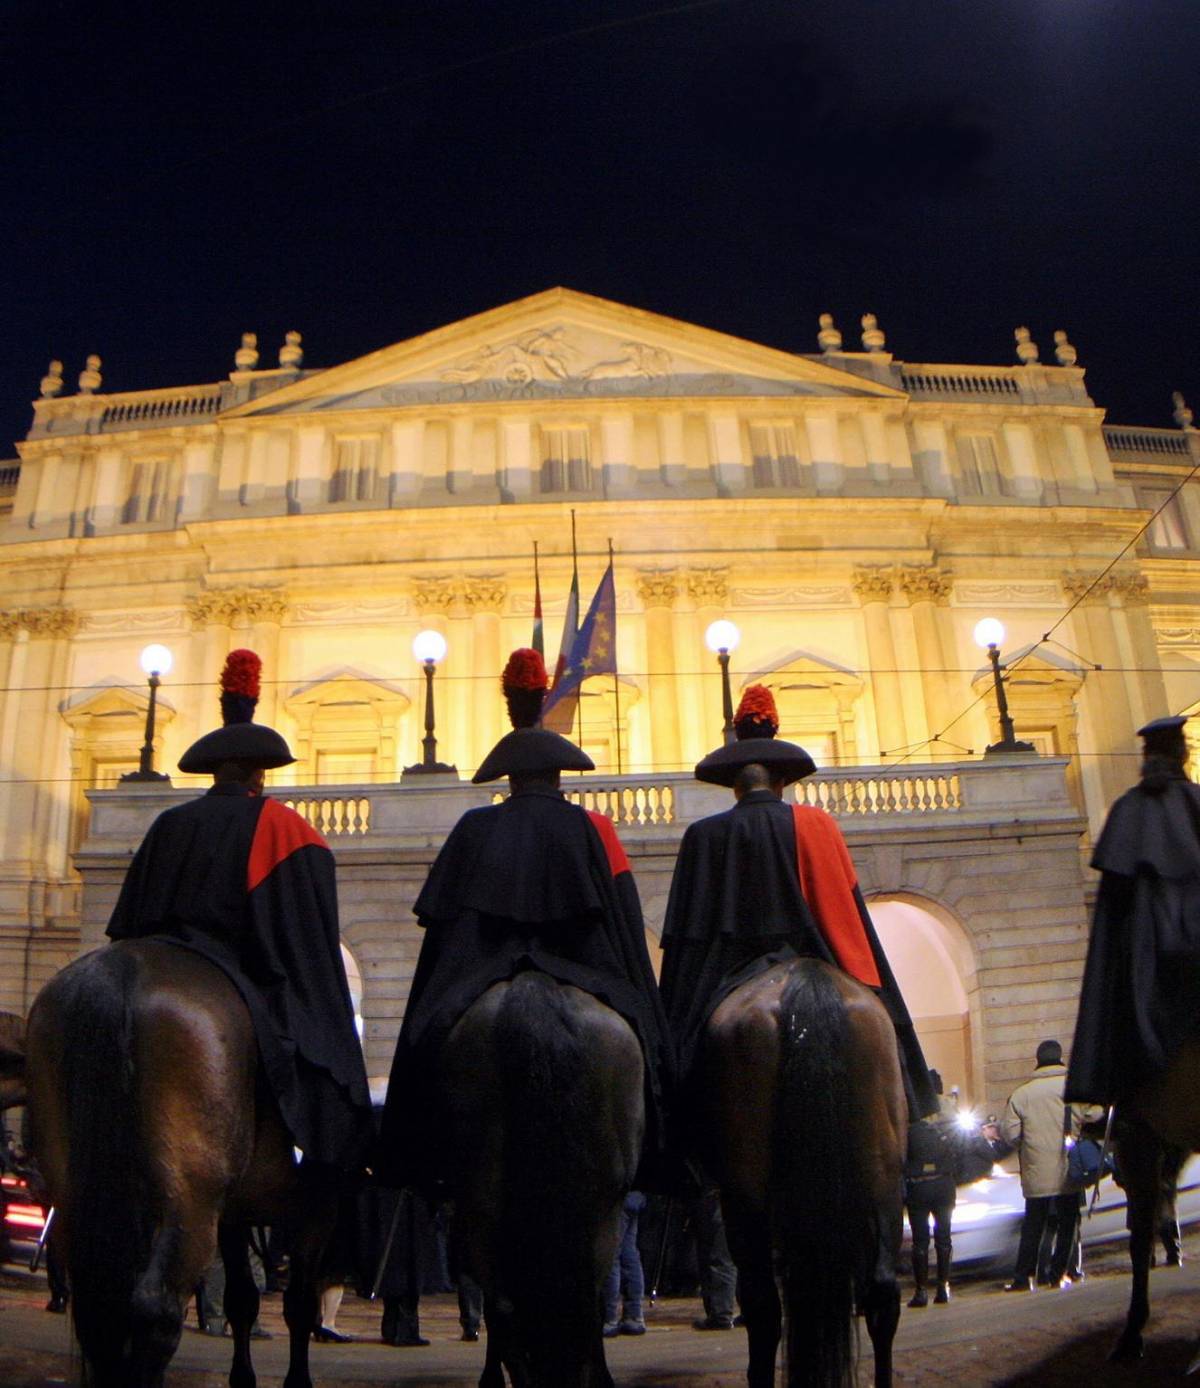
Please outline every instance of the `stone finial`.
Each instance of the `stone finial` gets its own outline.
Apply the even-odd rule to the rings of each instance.
[[[1174,420],[1179,428],[1186,429],[1191,427],[1194,418],[1192,410],[1188,408],[1181,392],[1173,392],[1172,399],[1174,408],[1173,415]]]
[[[1060,365],[1066,367],[1074,366],[1077,359],[1077,352],[1075,347],[1071,344],[1065,331],[1057,329],[1054,333],[1055,349],[1055,356]]]
[[[1019,327],[1013,332],[1016,343],[1016,353],[1019,360],[1025,365],[1031,365],[1037,363],[1039,356],[1039,350],[1036,344],[1031,339],[1030,330],[1026,327]]]
[[[50,360],[47,373],[40,381],[40,393],[42,397],[53,397],[58,395],[63,387],[63,363],[59,360]]]
[[[279,363],[281,368],[290,369],[299,369],[303,359],[303,353],[301,345],[302,338],[300,332],[290,331],[285,334],[285,343],[279,351]]]
[[[101,359],[98,355],[92,354],[86,358],[85,370],[80,373],[78,384],[80,393],[85,394],[90,394],[98,390],[102,382],[102,378],[100,373]]]
[[[821,313],[819,319],[818,346],[823,353],[841,352],[843,344],[842,333],[836,328],[832,315],[828,313]]]
[[[862,346],[868,352],[880,352],[884,350],[885,342],[885,334],[879,329],[876,315],[869,313],[863,315],[861,320],[862,330]]]
[[[235,368],[239,371],[251,371],[256,368],[259,358],[259,353],[257,349],[257,336],[253,333],[243,333],[241,339],[241,346],[235,354]]]

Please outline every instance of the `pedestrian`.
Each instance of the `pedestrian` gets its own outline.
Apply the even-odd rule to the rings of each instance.
[[[692,1200],[689,1211],[689,1221],[695,1244],[700,1288],[704,1315],[693,1322],[693,1328],[700,1331],[728,1331],[735,1327],[735,1300],[737,1285],[737,1271],[729,1250],[718,1189],[710,1184]]]
[[[1067,1138],[1076,1139],[1083,1124],[1101,1121],[1105,1112],[1100,1106],[1070,1106],[1069,1115],[1063,1098],[1066,1070],[1059,1041],[1047,1038],[1037,1046],[1035,1073],[1010,1096],[999,1130],[1008,1147],[1018,1152],[1021,1183],[1025,1205],[1014,1275],[1004,1290],[1016,1292],[1034,1290],[1041,1249],[1051,1213],[1055,1218],[1052,1250],[1047,1271],[1047,1285],[1067,1288],[1072,1282],[1068,1271],[1079,1220],[1080,1193],[1069,1185]]]
[[[645,1286],[644,1273],[638,1243],[639,1215],[646,1205],[646,1196],[632,1189],[626,1196],[622,1207],[618,1245],[604,1290],[605,1307],[603,1337],[611,1338],[619,1334],[634,1336],[646,1334],[643,1306]]]

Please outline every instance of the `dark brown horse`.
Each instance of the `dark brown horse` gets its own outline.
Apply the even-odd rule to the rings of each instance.
[[[89,1383],[98,1388],[159,1388],[179,1340],[185,1304],[219,1247],[227,1269],[225,1309],[235,1339],[230,1385],[252,1388],[256,1381],[250,1358],[250,1332],[260,1301],[248,1262],[250,1223],[283,1226],[290,1234],[291,1276],[283,1304],[292,1346],[286,1388],[311,1388],[307,1343],[317,1315],[316,1264],[335,1218],[336,1194],[331,1178],[298,1165],[279,1111],[257,1077],[257,1048],[250,1016],[237,990],[219,969],[186,949],[145,939],[110,944],[75,961],[44,986],[31,1011],[27,1031],[27,1078],[34,1150],[58,1214],[58,1226],[72,1287],[71,1306]]]
[[[891,1345],[900,1314],[896,1270],[902,1235],[902,1178],[907,1112],[893,1025],[881,1003],[868,989],[823,961],[800,959],[771,969],[739,987],[714,1010],[703,1037],[698,1092],[707,1097],[699,1118],[703,1159],[720,1187],[729,1245],[739,1273],[739,1293],[749,1339],[749,1388],[773,1388],[781,1328],[785,1333],[786,1388],[840,1388],[854,1381],[854,1310],[864,1313],[874,1349],[876,1388],[891,1384]]]
[[[1125,1326],[1110,1358],[1127,1362],[1142,1357],[1143,1333],[1149,1314],[1149,1273],[1164,1183],[1171,1186],[1189,1152],[1200,1150],[1200,1039],[1185,1042],[1165,1072],[1118,1105],[1114,1127],[1122,1183],[1126,1192],[1132,1278],[1131,1296]],[[1200,1350],[1187,1371],[1200,1367]]]
[[[622,1200],[634,1180],[644,1131],[643,1063],[640,1045],[628,1023],[589,994],[531,970],[488,989],[458,1021],[441,1051],[439,1076],[453,1165],[450,1177],[465,1264],[484,1290],[489,1345],[480,1388],[504,1388],[504,1367],[514,1388],[611,1388],[602,1339],[602,1288],[615,1254]]]

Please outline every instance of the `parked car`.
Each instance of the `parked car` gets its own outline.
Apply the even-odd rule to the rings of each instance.
[[[0,1265],[9,1262],[29,1266],[42,1234],[45,1220],[43,1208],[32,1199],[27,1180],[17,1173],[7,1172],[0,1176]]]

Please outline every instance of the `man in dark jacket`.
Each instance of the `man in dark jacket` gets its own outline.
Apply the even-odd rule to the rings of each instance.
[[[817,957],[837,965],[877,992],[894,1023],[912,1118],[937,1110],[922,1051],[905,1005],[866,910],[846,845],[833,818],[817,807],[784,804],[783,788],[816,769],[805,749],[777,738],[778,718],[770,691],[753,685],[744,694],[734,721],[737,740],[714,751],[696,766],[697,779],[733,788],[737,802],[731,810],[694,822],[685,834],[674,874],[663,934],[662,997],[679,1049],[680,1073],[685,1083],[704,1024],[718,1004],[740,984],[784,960],[798,956]]]
[[[1092,856],[1092,865],[1101,872],[1065,1094],[1070,1101],[1117,1104],[1133,1089],[1163,1072],[1184,1040],[1195,1034],[1200,1010],[1200,789],[1184,774],[1188,751],[1183,729],[1187,717],[1177,716],[1153,721],[1139,730],[1145,749],[1140,782],[1114,802]]]
[[[389,1180],[435,1194],[445,1175],[434,1073],[437,1054],[456,1021],[489,986],[532,968],[591,993],[626,1019],[638,1035],[645,1059],[648,1157],[661,1141],[663,1092],[671,1068],[666,1029],[648,953],[638,897],[629,864],[609,817],[569,803],[559,788],[560,771],[593,769],[592,760],[567,739],[535,725],[548,682],[540,655],[526,648],[512,654],[502,682],[514,728],[492,749],[472,779],[481,784],[508,775],[512,793],[504,802],[470,811],[453,827],[413,908],[425,933],[395,1054],[383,1121],[383,1147]]]
[[[290,764],[294,759],[280,734],[248,720],[257,698],[260,661],[251,651],[234,651],[223,672],[222,705],[227,724],[195,742],[179,761],[184,772],[213,774],[214,786],[201,798],[166,811],[155,820],[131,864],[106,932],[114,940],[155,937],[204,956],[226,973],[242,995],[254,1024],[263,1071],[295,1144],[311,1161],[348,1168],[361,1161],[370,1137],[370,1105],[367,1081],[340,949],[334,858],[321,836],[294,811],[262,794],[265,769]]]

